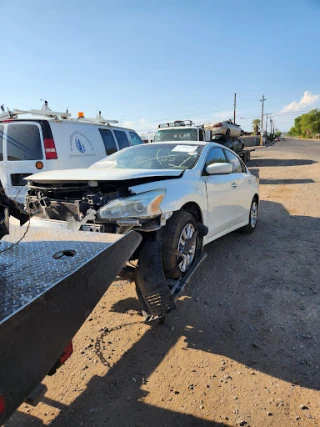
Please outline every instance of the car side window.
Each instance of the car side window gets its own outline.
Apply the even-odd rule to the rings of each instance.
[[[110,155],[118,151],[118,148],[116,144],[115,139],[110,129],[99,129],[99,131],[103,140],[104,145],[106,152],[107,155]]]
[[[43,155],[40,134],[38,126],[34,124],[29,124],[20,123],[16,124],[8,124],[7,141],[7,157],[9,161],[39,160],[43,159]]]
[[[216,147],[218,148],[212,148],[209,153],[206,160],[205,168],[211,164],[216,163],[225,163],[227,162],[224,153],[223,149]]]
[[[0,125],[0,161],[3,161],[3,138],[4,126],[2,125]]]
[[[139,145],[144,143],[140,137],[134,132],[129,132],[129,134],[131,139],[132,145]]]
[[[114,133],[118,142],[119,150],[130,146],[128,138],[125,132],[123,131],[118,130],[114,130]]]
[[[241,161],[238,156],[226,150],[226,155],[229,163],[231,163],[233,167],[233,173],[242,173],[246,172],[246,170],[244,166],[242,165]]]

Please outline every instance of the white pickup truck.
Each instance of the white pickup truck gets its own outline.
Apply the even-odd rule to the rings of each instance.
[[[255,149],[245,149],[243,139],[242,141],[239,137],[242,131],[240,126],[234,124],[230,121],[207,125],[196,125],[190,120],[175,120],[177,121],[159,124],[158,129],[154,136],[152,142],[162,142],[175,141],[179,142],[188,141],[197,141],[216,142],[236,152],[245,163],[250,159],[250,152]]]

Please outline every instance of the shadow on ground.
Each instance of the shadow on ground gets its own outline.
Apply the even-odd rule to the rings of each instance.
[[[207,245],[208,258],[195,274],[186,293],[188,297],[178,303],[177,310],[168,317],[165,326],[154,324],[129,351],[124,353],[120,361],[110,368],[104,377],[93,377],[89,382],[86,389],[69,407],[65,407],[61,414],[51,425],[58,426],[79,426],[81,421],[83,426],[160,426],[227,426],[228,424],[209,422],[193,416],[160,408],[167,403],[161,402],[155,407],[142,402],[148,392],[142,389],[144,382],[158,367],[169,351],[182,336],[187,346],[186,351],[199,350],[228,357],[273,377],[309,388],[318,390],[320,386],[319,363],[320,358],[318,321],[319,293],[319,278],[318,261],[320,253],[320,219],[289,215],[282,205],[262,200],[259,224],[254,234],[246,236],[236,232]],[[113,310],[123,313],[125,309],[137,309],[136,301],[129,299],[114,305]],[[19,419],[23,420],[27,415],[16,413],[8,426],[19,425]],[[35,419],[33,426],[42,425],[41,421]],[[104,331],[96,344],[106,335]],[[131,380],[135,372],[136,381]]]
[[[257,167],[275,167],[292,166],[296,166],[309,165],[317,163],[317,162],[313,160],[303,159],[252,159],[250,162],[250,166]]]

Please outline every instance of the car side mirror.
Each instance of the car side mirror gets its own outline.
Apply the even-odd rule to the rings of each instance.
[[[215,175],[226,174],[230,174],[233,170],[233,166],[229,163],[214,163],[207,166],[206,171],[209,175]]]

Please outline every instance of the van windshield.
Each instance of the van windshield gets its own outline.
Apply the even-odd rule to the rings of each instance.
[[[167,129],[165,130],[158,130],[155,135],[153,142],[179,141],[196,141],[198,140],[197,135],[197,129]]]

